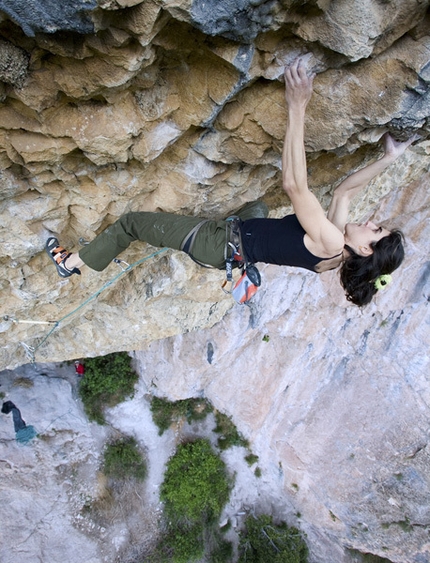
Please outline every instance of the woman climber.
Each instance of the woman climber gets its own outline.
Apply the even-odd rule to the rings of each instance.
[[[248,204],[236,213],[240,220],[241,253],[245,255],[247,263],[261,262],[300,267],[319,273],[340,267],[340,281],[345,291],[347,300],[359,306],[368,304],[377,291],[390,281],[390,274],[400,265],[404,257],[403,236],[399,230],[388,230],[369,221],[362,224],[346,223],[351,200],[376,176],[401,155],[418,136],[414,136],[405,142],[397,142],[388,133],[383,137],[384,155],[377,161],[352,174],[336,188],[327,216],[317,199],[308,189],[306,159],[304,145],[304,121],[306,107],[311,97],[314,75],[308,75],[305,64],[299,59],[285,69],[285,95],[288,106],[288,120],[282,156],[282,169],[283,187],[292,202],[294,213],[281,219],[269,219],[267,206],[262,201]],[[199,263],[221,269],[226,268],[226,228],[228,220],[217,221],[165,213],[131,212],[121,217],[78,252],[72,253],[62,248],[55,237],[50,237],[46,244],[46,250],[56,266],[59,276],[66,277],[80,273],[79,268],[85,265],[100,272],[134,240],[141,240],[155,246],[183,250]],[[243,256],[238,255],[238,260],[244,260]]]

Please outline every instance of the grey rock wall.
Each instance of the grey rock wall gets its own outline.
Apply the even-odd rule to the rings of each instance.
[[[24,3],[16,0],[1,0],[0,5],[0,11],[7,15],[13,22],[20,26],[26,35],[33,36],[37,33],[52,33],[60,31],[71,31],[83,34],[94,32],[94,25],[88,13],[96,8],[97,4],[96,0],[68,0],[65,2],[58,2],[51,0],[29,0]]]

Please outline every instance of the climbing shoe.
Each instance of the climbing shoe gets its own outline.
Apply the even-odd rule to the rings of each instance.
[[[46,251],[51,259],[54,263],[57,269],[59,276],[65,278],[69,277],[73,274],[81,275],[80,269],[76,268],[70,269],[66,267],[65,263],[67,258],[72,254],[59,245],[58,239],[54,237],[50,237],[47,241],[45,247]]]

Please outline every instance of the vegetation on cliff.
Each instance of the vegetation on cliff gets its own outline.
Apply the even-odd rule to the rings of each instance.
[[[86,413],[89,419],[103,425],[105,422],[103,410],[107,406],[111,407],[121,402],[132,395],[134,390],[134,386],[138,380],[138,376],[131,366],[131,357],[125,352],[120,352],[94,358],[87,358],[85,361],[85,374],[79,386],[79,394],[83,402]]]

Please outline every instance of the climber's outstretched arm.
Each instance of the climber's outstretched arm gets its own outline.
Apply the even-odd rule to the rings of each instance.
[[[314,74],[308,75],[305,64],[299,59],[285,69],[285,95],[288,106],[288,119],[284,143],[282,158],[283,188],[290,198],[296,215],[302,227],[322,256],[332,256],[338,253],[343,246],[343,235],[327,218],[325,213],[316,197],[308,188],[306,158],[304,143],[304,129],[305,111],[312,94]]]
[[[355,196],[363,190],[369,183],[373,179],[405,152],[405,151],[414,141],[418,139],[418,135],[414,135],[405,142],[398,142],[387,132],[383,137],[384,154],[382,158],[371,164],[352,174],[347,178],[335,189],[330,207],[328,213],[328,219],[339,229],[343,232],[347,219],[349,209],[351,202]]]

